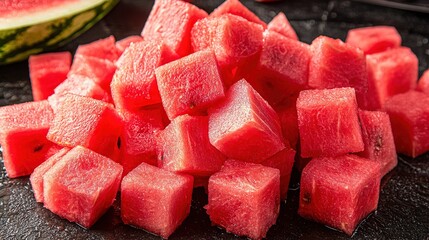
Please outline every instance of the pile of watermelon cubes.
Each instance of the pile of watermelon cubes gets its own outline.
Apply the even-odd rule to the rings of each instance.
[[[0,107],[0,142],[7,174],[11,178],[29,175],[36,201],[63,218],[89,228],[102,216],[120,194],[121,216],[124,223],[168,238],[189,214],[193,188],[203,186],[207,189],[208,203],[205,208],[213,224],[231,233],[253,239],[263,239],[277,219],[281,202],[286,200],[291,172],[294,165],[301,171],[299,215],[352,235],[361,220],[377,209],[380,190],[380,179],[397,165],[397,152],[414,157],[429,151],[429,70],[418,80],[418,59],[409,48],[401,46],[401,37],[393,26],[377,26],[349,30],[346,42],[321,35],[310,44],[301,42],[284,14],[280,13],[267,25],[237,0],[227,0],[210,14],[188,2],[176,0],[156,0],[141,34],[116,41],[113,36],[79,46],[74,57],[68,52],[48,53],[30,57],[29,64],[34,102]]]

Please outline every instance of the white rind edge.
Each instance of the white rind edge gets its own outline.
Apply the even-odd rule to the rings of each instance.
[[[50,21],[68,16],[72,16],[78,13],[91,9],[104,3],[110,0],[78,0],[80,1],[59,5],[61,6],[50,7],[50,8],[26,15],[8,18],[0,18],[0,31],[13,29],[23,27],[34,25],[41,23]]]

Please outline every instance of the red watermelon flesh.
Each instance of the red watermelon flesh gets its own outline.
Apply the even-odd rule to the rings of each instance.
[[[191,38],[191,29],[197,20],[207,17],[208,15],[205,11],[189,3],[181,1],[171,0],[156,0],[147,21],[146,22],[141,34],[145,40],[163,41],[173,52],[175,52],[181,56],[186,56],[192,51],[190,36]]]
[[[309,76],[308,83],[311,88],[321,89],[330,88],[351,87],[355,88],[356,96],[359,106],[365,106],[366,102],[366,94],[368,90],[368,79],[366,67],[365,57],[362,51],[345,43],[338,39],[334,39],[324,36],[320,36],[313,41],[311,45],[312,53],[313,55],[309,67]]]
[[[313,158],[306,158],[301,156],[301,149],[300,144],[298,141],[297,148],[297,154],[295,156],[295,164],[294,164],[296,169],[301,173],[305,167],[312,159]]]
[[[297,93],[301,90],[307,87],[309,70],[308,68],[311,56],[310,50],[308,45],[285,37],[275,32],[265,30],[263,46],[257,66],[254,71],[247,70],[248,73],[246,77],[255,89],[272,105],[277,104],[289,96]]]
[[[54,116],[53,112],[46,99],[38,102],[31,102],[12,105],[0,107],[0,144],[2,148],[3,159],[7,174],[9,178],[14,178],[22,176],[30,175],[34,169],[48,158],[49,151],[55,144],[45,138]]]
[[[37,202],[43,202],[43,178],[44,174],[56,164],[70,149],[68,148],[62,148],[62,149],[42,163],[37,167],[34,170],[30,177],[30,179],[35,198]]]
[[[283,12],[279,12],[269,23],[267,27],[268,30],[276,32],[286,37],[294,40],[298,40],[298,37],[295,31],[288,20],[286,16]]]
[[[231,160],[225,162],[225,163],[221,171],[216,173],[210,177],[208,188],[208,203],[205,207],[212,223],[223,228],[227,231],[240,236],[246,236],[252,239],[261,239],[265,237],[268,230],[275,223],[279,213],[280,201],[280,170],[255,164]]]
[[[388,114],[384,112],[374,111],[365,111],[359,110],[359,118],[362,129],[362,135],[365,147],[364,151],[357,154],[360,156],[379,163],[381,171],[381,176],[385,175],[397,165],[397,158],[393,134],[392,131],[390,119]]]
[[[178,56],[174,53],[165,45],[161,43],[153,41],[143,41],[131,44],[131,46],[126,49],[117,63],[118,69],[115,74],[111,86],[113,99],[116,107],[120,109],[125,109],[131,111],[136,111],[139,107],[160,103],[161,99],[159,93],[155,73],[155,68],[178,58]]]
[[[136,35],[133,35],[129,36],[116,42],[116,47],[119,53],[119,55],[122,55],[126,48],[127,48],[132,44],[130,43],[135,43],[143,41],[143,38],[140,36]]]
[[[23,16],[42,10],[46,10],[57,7],[58,5],[65,6],[78,2],[78,0],[51,0],[47,1],[29,0],[24,1],[8,0],[2,0],[0,3],[0,17],[4,19]]]
[[[275,168],[280,170],[280,197],[282,200],[286,200],[289,187],[289,184],[293,166],[294,164],[294,159],[297,151],[287,147],[282,150],[274,155],[263,161],[261,164],[268,167]]]
[[[200,51],[190,55],[156,68],[155,72],[162,103],[169,119],[171,120],[180,115],[186,114],[197,113],[205,110],[215,102],[224,97],[224,90],[217,66],[215,58],[211,51]]]
[[[243,79],[231,86],[223,100],[209,109],[209,138],[211,143],[224,154],[230,158],[248,162],[260,162],[278,152],[285,147],[282,136],[280,123],[277,115],[268,103]]]
[[[216,17],[227,14],[231,14],[239,16],[251,22],[253,22],[262,25],[265,29],[267,25],[265,22],[264,22],[238,0],[226,0],[226,1],[214,10],[210,15],[210,17]]]
[[[121,153],[120,162],[124,169],[123,175],[129,174],[128,173],[143,162],[157,166],[157,158],[156,145],[155,132],[164,128],[163,120],[160,113],[161,109],[153,109],[149,110],[141,110],[137,112],[120,112],[123,122],[123,132],[121,136]]]
[[[118,140],[122,131],[122,121],[111,104],[101,101],[86,97],[70,94],[65,94],[56,112],[50,128],[47,134],[47,138],[53,142],[65,147],[74,147],[80,145],[90,149],[114,160],[118,160],[119,152]]]
[[[352,155],[345,155],[338,157],[334,157],[316,158],[309,162],[302,172],[300,187],[300,201],[298,213],[305,218],[313,220],[342,231],[349,235],[351,235],[361,220],[377,208],[380,188],[380,167],[378,163]]]
[[[172,120],[172,122],[157,136],[158,162],[158,166],[162,168],[170,171],[190,174],[196,176],[208,176],[220,170],[225,160],[225,158],[215,147],[210,144],[208,136],[208,118],[205,116],[197,116],[181,115]]]
[[[354,88],[333,88],[335,89],[313,90],[305,90],[301,92],[297,100],[297,110],[301,149],[301,157],[314,157],[337,156],[352,152],[359,152],[365,150],[358,118],[357,106]]]
[[[144,163],[143,163],[124,177],[121,186],[121,217],[123,222],[146,230],[162,237],[166,239],[173,233],[189,214],[191,205],[193,186],[193,176],[176,174]]]
[[[280,123],[282,130],[283,136],[285,139],[293,149],[297,149],[297,145],[299,141],[299,136],[298,119],[296,107],[296,102],[298,95],[295,95],[288,98],[283,102],[275,107],[275,110],[279,117]]]
[[[55,53],[48,53],[37,55],[30,56],[29,61],[29,68],[31,83],[33,97],[34,101],[44,100],[54,93],[54,89],[62,82],[65,80],[70,69],[71,61],[71,56],[70,52],[59,52]]]
[[[396,149],[400,153],[402,153],[412,157],[415,157],[429,151],[429,103],[429,96],[423,93],[415,91],[411,91],[394,96],[386,101],[384,109],[389,115],[391,123]]]
[[[417,85],[416,90],[419,91],[423,92],[427,94],[429,94],[429,69],[427,70],[426,70],[420,78]]]
[[[429,70],[426,70],[421,77],[418,82],[417,90],[423,92],[427,94],[429,94]]]
[[[217,18],[202,18],[196,22],[192,28],[191,33],[191,44],[194,52],[200,51],[212,47],[212,41],[215,37],[217,29],[217,24],[219,23],[219,19]]]
[[[90,228],[107,210],[112,204],[118,191],[120,183],[122,171],[122,167],[108,158],[94,152],[78,145],[67,153],[53,166],[43,175],[43,188],[44,206],[56,214],[72,222],[75,222],[86,228]]]
[[[382,108],[387,99],[397,94],[403,93],[416,88],[418,76],[418,60],[415,54],[409,48],[403,47],[393,49],[379,53],[370,55],[367,55],[368,80],[369,86],[367,97],[368,103],[367,110],[377,110]]]
[[[92,42],[87,44],[81,45],[77,48],[75,56],[76,55],[80,55],[88,57],[89,56],[108,60],[112,62],[114,62],[118,59],[120,55],[115,45],[115,40],[114,36],[109,36],[109,37]]]
[[[108,102],[110,101],[110,97],[106,91],[105,91],[97,84],[94,81],[87,77],[79,75],[71,75],[63,82],[58,86],[54,90],[55,94],[51,95],[48,99],[49,103],[51,106],[54,112],[56,112],[58,108],[61,104],[63,100],[62,99],[65,94],[74,94]]]
[[[353,29],[349,30],[347,35],[346,42],[347,43],[355,47],[359,48],[366,54],[372,54],[382,52],[389,49],[400,47],[402,39],[400,35],[397,31],[395,27],[387,26],[372,26],[370,27],[365,27]]]
[[[92,80],[106,91],[110,93],[110,84],[112,80],[114,74],[116,70],[115,64],[108,60],[90,56],[79,55],[75,55],[75,57],[70,71],[68,75],[69,77],[72,75],[79,75],[87,77]]]

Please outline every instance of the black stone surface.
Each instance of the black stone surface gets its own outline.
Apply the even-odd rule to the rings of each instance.
[[[374,6],[351,1],[319,1],[287,0],[269,4],[257,3],[251,0],[242,2],[267,22],[280,11],[285,12],[302,41],[309,43],[320,34],[344,39],[348,29],[364,26],[377,25],[391,25],[396,27],[403,37],[403,45],[410,47],[419,58],[419,73],[429,67],[429,15],[422,14]],[[161,239],[148,233],[125,225],[121,222],[118,202],[88,231],[53,214],[35,201],[28,178],[8,179],[1,161],[0,166],[0,239]],[[414,160],[400,155],[398,166],[383,179],[378,210],[363,221],[351,239],[429,239],[429,153]],[[122,0],[107,17],[86,33],[60,50],[75,51],[77,46],[112,34],[118,39],[134,34],[139,34],[150,11],[153,1],[139,0]],[[328,228],[320,224],[306,220],[297,215],[299,187],[298,183],[299,177],[295,175],[292,180],[288,201],[281,205],[281,211],[276,225],[269,230],[267,239],[350,239],[347,235]],[[206,203],[206,195],[202,189],[197,189],[194,194],[190,215],[179,229],[172,235],[170,239],[233,239],[237,237],[211,225],[203,207]],[[0,66],[0,106],[28,101],[32,99],[28,74],[27,61],[6,66]],[[209,12],[220,4],[221,0],[199,0],[193,3]]]

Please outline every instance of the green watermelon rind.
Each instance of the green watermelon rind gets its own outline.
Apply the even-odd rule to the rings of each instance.
[[[21,61],[26,59],[31,55],[57,48],[66,44],[86,31],[94,25],[106,15],[120,0],[108,0],[94,7],[71,15],[65,16],[52,20],[29,26],[25,26],[17,28],[0,31],[0,65]]]

